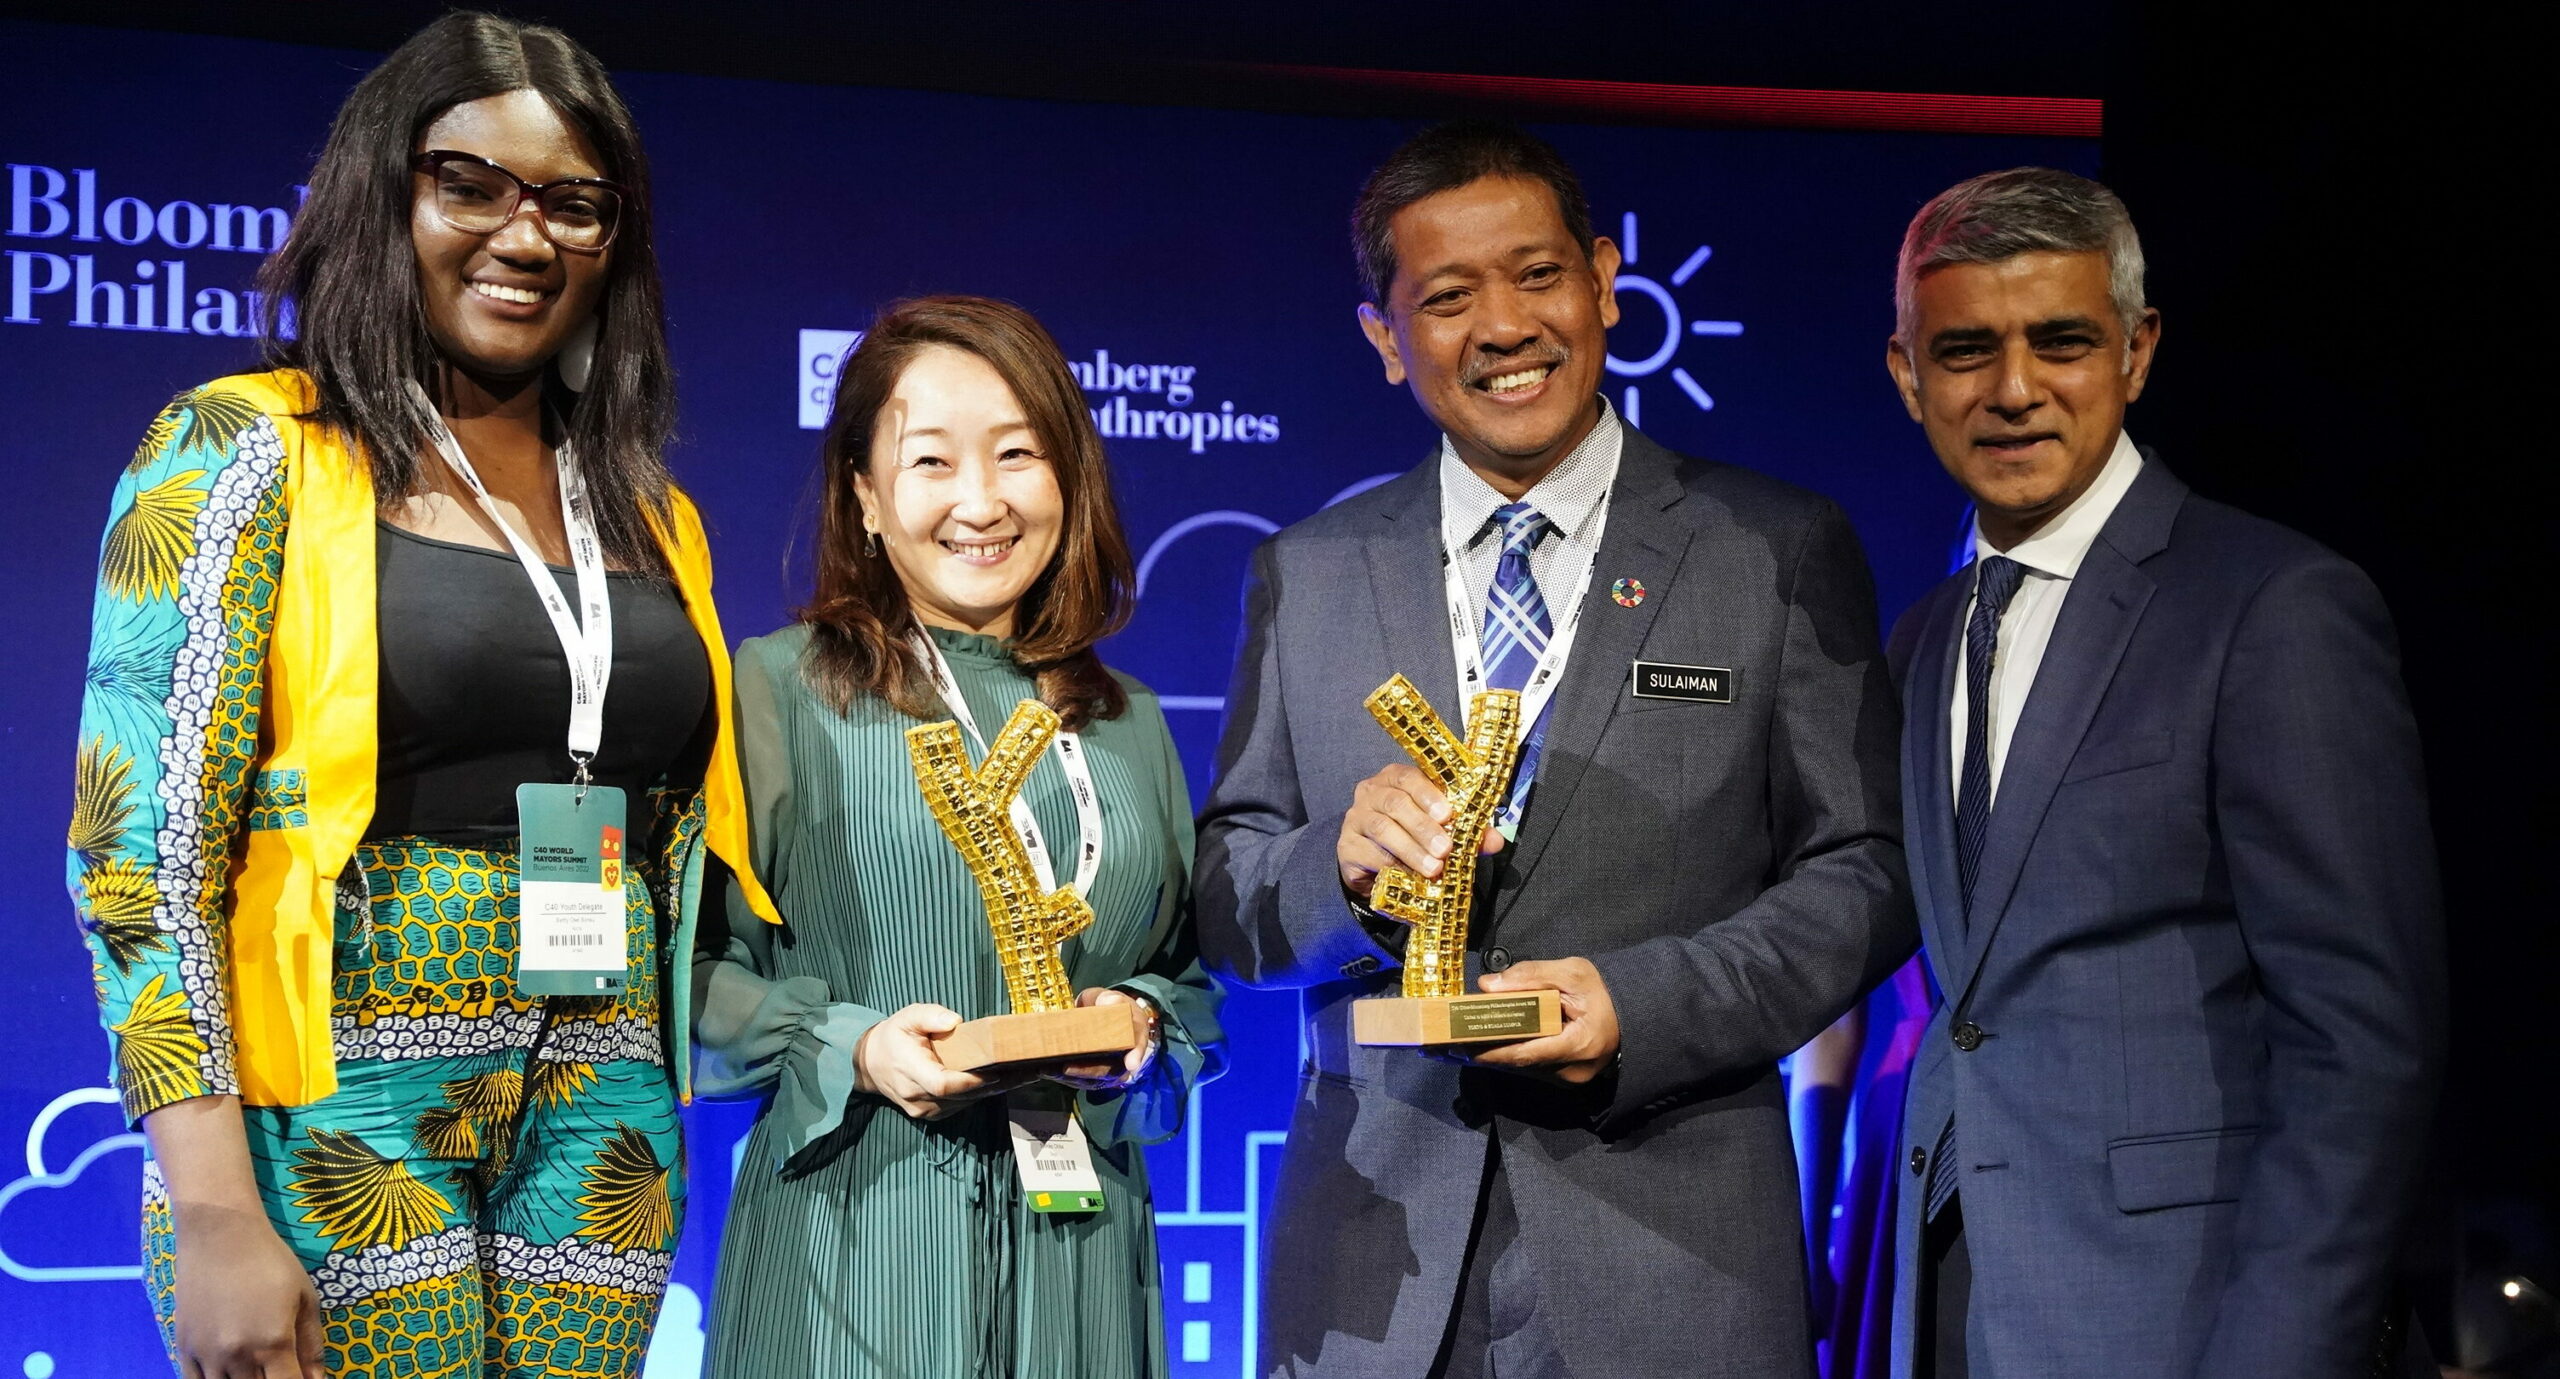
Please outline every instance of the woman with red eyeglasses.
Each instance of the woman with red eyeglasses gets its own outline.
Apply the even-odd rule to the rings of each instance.
[[[663,1290],[684,1207],[678,1108],[685,1080],[693,913],[707,850],[727,861],[751,907],[770,907],[749,871],[724,653],[700,521],[663,466],[671,387],[642,153],[629,114],[598,63],[558,31],[457,13],[418,33],[357,85],[339,114],[290,237],[265,267],[267,368],[183,393],[151,425],[119,481],[103,552],[83,710],[69,869],[126,1110],[152,1145],[143,1206],[149,1288],[177,1367],[186,1376],[637,1374]]]

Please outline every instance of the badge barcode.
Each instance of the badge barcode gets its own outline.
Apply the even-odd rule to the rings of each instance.
[[[1066,1159],[1040,1158],[1036,1156],[1034,1163],[1036,1170],[1046,1173],[1060,1173],[1072,1171],[1076,1166],[1076,1161],[1070,1158]]]
[[[546,946],[552,948],[575,947],[601,947],[605,941],[605,936],[598,934],[556,934],[546,936]]]

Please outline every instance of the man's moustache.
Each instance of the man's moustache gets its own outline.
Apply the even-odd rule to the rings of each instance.
[[[1472,364],[1461,373],[1461,386],[1473,386],[1486,378],[1529,368],[1547,366],[1560,367],[1570,358],[1569,353],[1559,352],[1548,356],[1521,358],[1506,358],[1488,363]]]

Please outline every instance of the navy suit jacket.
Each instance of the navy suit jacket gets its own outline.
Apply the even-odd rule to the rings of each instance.
[[[1195,894],[1202,953],[1214,970],[1243,984],[1302,990],[1306,1057],[1283,1163],[1262,1308],[1262,1372],[1333,1379],[1416,1379],[1427,1372],[1451,1314],[1489,1146],[1496,1137],[1541,1320],[1577,1374],[1610,1379],[1809,1375],[1811,1364],[1795,1171],[1775,1065],[1908,956],[1916,942],[1898,839],[1895,705],[1878,642],[1869,576],[1850,525],[1834,504],[1749,471],[1674,455],[1629,430],[1582,625],[1554,702],[1539,775],[1516,847],[1486,861],[1470,964],[1587,956],[1606,980],[1624,1032],[1618,1072],[1582,1089],[1350,1042],[1350,1002],[1395,991],[1397,960],[1349,911],[1336,868],[1336,840],[1356,783],[1404,757],[1361,704],[1391,673],[1405,673],[1453,726],[1460,706],[1441,589],[1437,460],[1289,528],[1257,551],[1217,782],[1206,804]],[[1733,670],[1732,703],[1631,698],[1630,662],[1635,658]],[[1641,581],[1642,600],[1612,598],[1618,579]]]
[[[1971,568],[1926,595],[1896,626],[1890,654],[1907,715],[1903,761],[1910,861],[1930,967],[1946,997],[1914,1062],[1904,1129],[1895,1373],[1911,1374],[1923,1167],[1950,1115],[1974,1282],[1968,1336],[1975,1379],[2351,1376],[2368,1363],[2440,1073],[2443,1015],[2440,907],[2417,742],[2386,609],[2360,570],[2302,536],[2189,493],[2156,459],[2147,461],[2075,575],[2006,756],[1968,918],[1959,901],[1948,720]]]

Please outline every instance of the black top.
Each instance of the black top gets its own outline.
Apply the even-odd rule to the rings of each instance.
[[[558,638],[514,553],[430,539],[384,523],[378,524],[379,752],[376,807],[367,838],[418,836],[473,846],[516,833],[515,787],[526,782],[568,782],[574,771],[566,746],[572,680]],[[627,791],[633,827],[645,825],[643,792],[666,776],[686,785],[700,780],[715,726],[708,656],[671,582],[644,574],[610,573],[608,584],[614,624],[614,661],[593,781]],[[551,574],[574,602],[574,572],[554,565]]]

